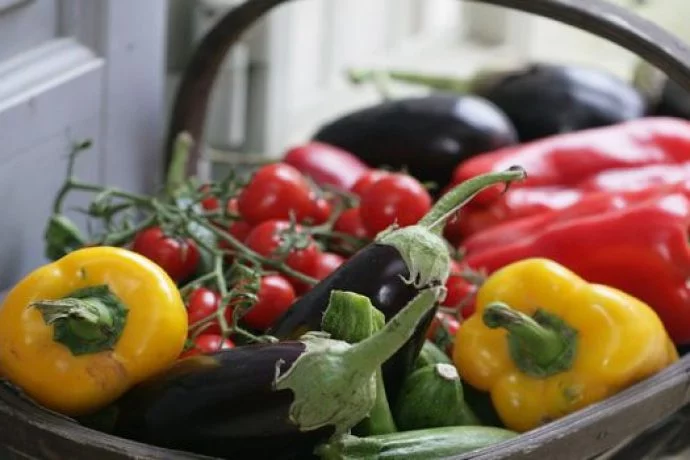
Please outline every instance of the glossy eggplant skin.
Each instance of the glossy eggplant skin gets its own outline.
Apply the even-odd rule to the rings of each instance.
[[[320,330],[322,317],[327,307],[332,290],[344,290],[354,292],[368,297],[376,308],[383,312],[387,320],[393,317],[419,293],[418,289],[402,280],[409,278],[409,269],[397,249],[388,245],[372,243],[359,251],[345,263],[296,301],[286,313],[276,323],[270,333],[280,339],[294,339],[309,330]],[[405,376],[413,369],[415,361],[424,343],[427,331],[435,314],[435,307],[421,319],[413,336],[381,367],[388,400],[393,405],[402,386]]]
[[[453,168],[461,161],[479,153],[516,143],[517,137],[514,127],[505,115],[491,103],[479,97],[447,94],[434,94],[427,96],[396,99],[387,101],[349,113],[320,127],[313,136],[313,140],[337,146],[354,154],[373,167],[388,167],[398,170],[404,168],[411,174],[423,182],[435,182],[439,190],[450,182]]]
[[[521,142],[526,142],[556,134],[615,124],[644,116],[646,111],[646,104],[642,95],[630,84],[614,75],[602,70],[580,66],[537,63],[515,71],[511,71],[479,83],[473,92],[492,102],[506,114],[516,128]]]
[[[672,80],[666,78],[659,98],[652,110],[652,115],[657,116],[667,116],[690,120],[690,92]]]
[[[293,398],[291,390],[274,391],[272,385],[276,372],[276,365],[280,362],[281,372],[285,372],[305,350],[305,344],[295,341],[282,343],[250,345],[189,358],[179,361],[165,373],[132,389],[116,403],[117,417],[113,431],[115,435],[158,446],[228,459],[257,458],[288,460],[313,458],[313,448],[332,434],[332,426],[309,432],[302,432],[287,417]]]

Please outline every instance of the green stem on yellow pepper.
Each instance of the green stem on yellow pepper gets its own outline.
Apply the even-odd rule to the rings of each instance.
[[[126,322],[127,310],[120,300],[112,293],[107,285],[100,285],[86,288],[76,291],[63,298],[46,300],[39,300],[32,302],[30,306],[37,309],[42,315],[45,323],[54,327],[54,340],[66,346],[74,356],[101,352],[113,348],[121,336]]]
[[[577,332],[558,317],[542,310],[537,310],[533,317],[516,310],[501,302],[495,302],[486,306],[482,317],[485,325],[492,329],[503,328],[508,331],[507,337],[511,356],[518,368],[527,374],[537,377],[546,377],[563,372],[571,368],[576,354]]]

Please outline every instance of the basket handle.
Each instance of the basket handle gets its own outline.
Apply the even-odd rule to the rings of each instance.
[[[469,0],[523,11],[559,21],[577,27],[611,41],[629,50],[667,74],[669,78],[684,87],[690,88],[690,48],[679,39],[655,24],[621,7],[599,0]],[[196,48],[186,67],[176,94],[166,136],[164,156],[166,168],[170,161],[175,138],[181,132],[187,131],[195,141],[187,166],[187,174],[195,176],[201,151],[200,144],[204,128],[211,91],[220,67],[228,51],[249,27],[273,8],[290,0],[249,0],[232,9],[210,29]]]

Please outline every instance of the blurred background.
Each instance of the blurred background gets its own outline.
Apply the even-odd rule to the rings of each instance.
[[[55,194],[64,178],[65,158],[75,140],[91,139],[94,145],[79,163],[78,177],[133,190],[152,190],[160,185],[162,166],[162,142],[170,106],[181,74],[198,40],[237,0],[0,0],[0,194],[3,210],[0,226],[0,293],[43,260],[42,234]],[[636,57],[617,46],[571,27],[515,11],[454,0],[299,0],[278,8],[249,31],[227,57],[215,88],[206,133],[208,164],[203,176],[237,155],[261,155],[279,158],[287,147],[306,140],[321,123],[347,111],[380,101],[380,95],[370,86],[352,86],[344,76],[349,67],[386,67],[467,76],[486,66],[518,64],[535,60],[595,65],[629,78]],[[690,32],[683,22],[690,14],[689,0],[611,0],[669,29],[684,40],[690,40]],[[403,86],[394,88],[401,94],[424,90]]]
[[[224,151],[258,152],[278,157],[288,146],[308,138],[321,123],[346,111],[376,102],[380,99],[372,87],[356,87],[347,83],[344,71],[350,67],[389,67],[467,77],[485,66],[518,65],[527,61],[562,62],[598,66],[628,79],[636,61],[634,55],[605,40],[558,22],[504,8],[454,0],[301,0],[279,8],[252,30],[228,58],[216,88],[207,131],[208,145],[222,152],[213,152],[215,158]],[[178,78],[196,41],[227,9],[240,2],[231,0],[172,0],[169,5],[167,72],[168,101],[175,91]],[[610,0],[656,22],[690,40],[690,33],[682,22],[690,11],[688,0]],[[396,90],[403,93],[422,89],[400,86]]]

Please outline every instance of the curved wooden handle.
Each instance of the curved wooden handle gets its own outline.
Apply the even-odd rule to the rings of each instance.
[[[690,48],[679,39],[655,24],[620,7],[602,0],[469,0],[515,9],[560,21],[607,39],[633,52],[662,71],[679,84],[690,89]],[[180,82],[174,103],[166,137],[164,158],[169,163],[175,138],[182,131],[188,131],[196,142],[191,154],[187,169],[188,175],[196,174],[200,151],[199,141],[203,133],[211,91],[220,67],[228,51],[249,27],[273,8],[290,0],[249,0],[228,12],[204,37],[191,57]]]

